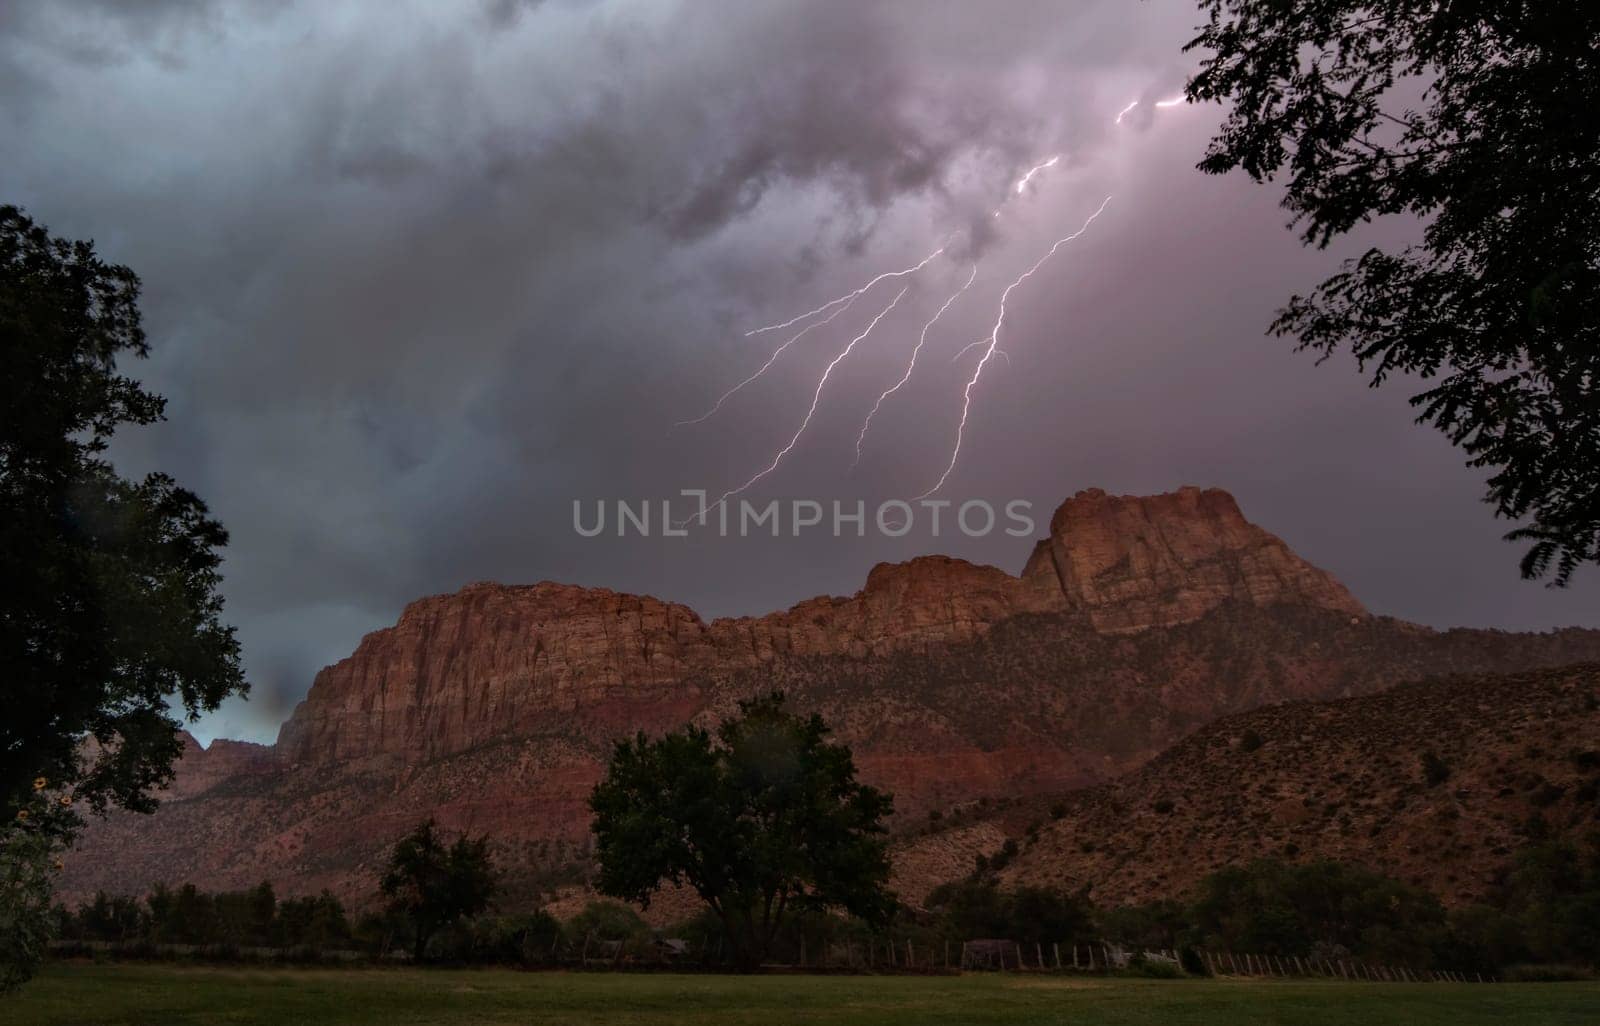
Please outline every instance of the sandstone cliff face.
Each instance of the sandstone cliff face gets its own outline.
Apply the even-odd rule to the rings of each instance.
[[[705,622],[689,608],[657,599],[546,582],[525,587],[483,583],[409,604],[395,626],[366,636],[352,656],[323,671],[279,735],[278,754],[289,763],[339,763],[383,754],[421,761],[539,729],[545,722],[608,706],[648,723],[695,705],[698,692],[684,681],[718,676],[788,656],[878,657],[906,647],[972,640],[1017,614],[1055,612],[1084,615],[1101,632],[1132,631],[1193,620],[1223,602],[1318,607],[1365,616],[1361,605],[1329,575],[1298,558],[1276,537],[1246,521],[1227,492],[1185,488],[1170,495],[1113,498],[1098,490],[1079,493],[1055,511],[1050,538],[1039,543],[1020,577],[950,557],[932,556],[874,567],[861,591],[847,598],[818,597],[778,613]]]
[[[712,665],[724,656],[697,615],[687,607],[650,598],[546,582],[524,587],[479,582],[451,595],[433,596],[408,605],[395,626],[365,636],[353,655],[319,673],[308,695],[281,729],[277,748],[287,763],[337,763],[385,753],[422,761],[469,748],[490,738],[515,734],[607,702],[672,702],[683,696],[677,685],[689,672]]]

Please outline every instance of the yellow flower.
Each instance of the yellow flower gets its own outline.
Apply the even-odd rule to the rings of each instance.
[[[29,817],[29,811],[25,809],[17,811],[16,818],[19,822],[26,822]]]
[[[33,784],[33,790],[38,791],[43,790],[48,784],[47,779],[43,776],[39,776],[34,779]]]
[[[59,798],[59,803],[64,807],[72,806],[73,801],[72,796],[68,795],[64,795]]]
[[[60,859],[54,860],[54,868],[57,873],[64,871],[64,861]]]

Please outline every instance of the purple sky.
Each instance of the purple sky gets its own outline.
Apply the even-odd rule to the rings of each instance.
[[[1001,348],[974,392],[962,458],[940,498],[1032,501],[1041,530],[1059,500],[1084,487],[1151,493],[1190,483],[1231,489],[1249,516],[1345,581],[1373,610],[1435,625],[1600,626],[1600,589],[1591,573],[1563,592],[1523,582],[1475,471],[1438,434],[1412,425],[1407,381],[1371,391],[1346,357],[1321,365],[1262,333],[1277,306],[1365,246],[1407,242],[1414,224],[1381,223],[1323,253],[1301,248],[1271,187],[1194,171],[1219,109],[1152,106],[1178,92],[1194,58],[1180,52],[1200,14],[1184,2],[840,3],[340,3],[103,1],[0,9],[0,115],[8,141],[0,197],[141,273],[154,357],[138,371],[170,400],[171,423],[124,437],[116,455],[129,472],[164,468],[201,493],[232,531],[225,587],[255,693],[202,722],[197,734],[270,740],[317,670],[396,617],[406,600],[478,580],[562,580],[683,600],[707,616],[771,611],[813,594],[854,592],[873,563],[936,550],[1019,570],[1030,542],[1005,535],[929,537],[578,538],[571,528],[573,500],[662,498],[696,486],[717,494],[748,479],[790,439],[811,401],[818,373],[899,289],[886,284],[788,350],[770,372],[702,424],[671,430],[760,366],[787,335],[743,336],[924,257],[952,229],[964,232],[830,378],[811,428],[781,466],[748,496],[877,502],[920,494],[943,472],[975,353],[952,365],[954,352],[987,333],[1001,289],[1111,195],[1104,216],[1012,294]],[[876,396],[899,377],[922,323],[971,273],[978,277],[930,334],[916,376],[884,405],[853,472],[855,437]],[[1015,195],[1018,176],[1054,153],[1063,158]]]

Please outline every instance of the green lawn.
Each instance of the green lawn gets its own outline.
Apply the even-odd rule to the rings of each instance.
[[[0,998],[0,1024],[42,1024],[353,1024],[554,1024],[558,1023],[697,1024],[1024,1024],[1214,1024],[1293,1023],[1427,1026],[1521,1023],[1593,1024],[1600,1021],[1600,984],[1399,985],[1331,983],[1114,980],[984,975],[957,977],[700,976],[695,975],[528,973],[494,970],[184,968],[169,965],[57,963],[11,998]]]

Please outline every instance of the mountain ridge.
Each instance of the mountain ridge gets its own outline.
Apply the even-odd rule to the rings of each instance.
[[[1162,496],[1118,497],[1088,490],[1065,501],[1019,575],[938,555],[874,567],[856,595],[809,599],[779,613],[705,621],[687,607],[650,597],[551,583],[515,586],[484,583],[410,603],[392,627],[369,633],[350,657],[323,670],[272,746],[190,748],[162,808],[152,817],[117,816],[91,827],[67,866],[64,893],[141,889],[158,880],[224,888],[271,879],[287,894],[330,888],[347,900],[366,900],[382,849],[423,815],[494,838],[512,891],[534,899],[588,871],[587,796],[616,736],[716,720],[747,695],[782,687],[796,707],[819,712],[854,749],[863,779],[896,793],[897,829],[983,795],[1041,795],[1101,783],[1131,770],[1216,717],[1286,700],[1362,694],[1433,672],[1492,672],[1600,658],[1600,631],[1572,630],[1537,636],[1466,630],[1443,632],[1369,614],[1338,582],[1245,518],[1225,492],[1188,488]]]

